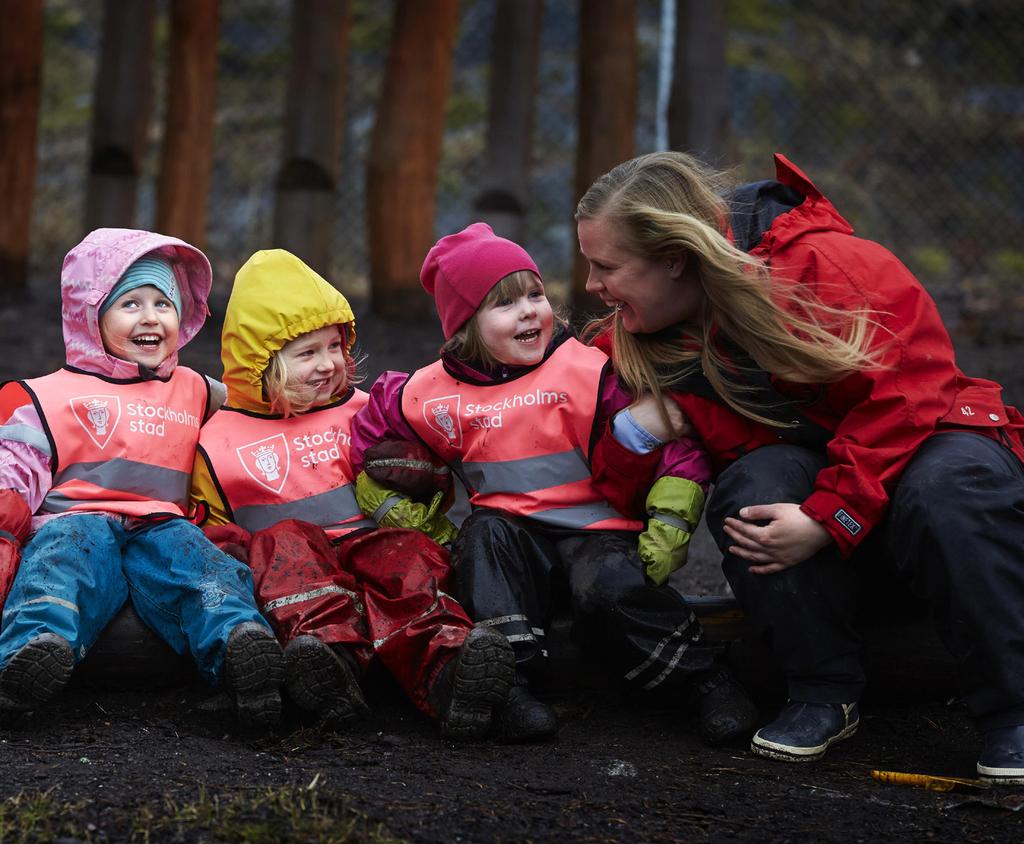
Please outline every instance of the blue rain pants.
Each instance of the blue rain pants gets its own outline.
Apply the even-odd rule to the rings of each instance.
[[[129,598],[142,621],[181,655],[191,654],[203,678],[214,685],[220,678],[227,637],[236,625],[253,620],[269,628],[254,603],[252,573],[247,566],[216,548],[195,525],[178,518],[127,527],[118,518],[97,514],[68,515],[47,522],[26,544],[21,563],[4,608],[0,630],[0,668],[32,638],[49,631],[69,641],[78,663]]]

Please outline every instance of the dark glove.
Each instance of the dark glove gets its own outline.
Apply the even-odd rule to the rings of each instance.
[[[701,487],[693,481],[677,477],[661,477],[651,488],[646,501],[649,517],[648,528],[640,535],[638,549],[648,577],[657,585],[665,583],[671,573],[681,568],[687,560],[689,542],[702,514],[705,496]]]
[[[418,442],[402,440],[392,440],[379,443],[367,449],[364,456],[364,470],[369,477],[383,486],[425,503],[430,502],[438,492],[447,495],[451,491],[452,483],[450,469],[422,444]]]

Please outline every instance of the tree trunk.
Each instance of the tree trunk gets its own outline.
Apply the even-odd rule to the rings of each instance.
[[[579,127],[575,180],[576,196],[581,196],[595,179],[634,154],[637,81],[636,0],[581,0],[580,23],[578,123]],[[574,247],[573,303],[578,311],[592,311],[600,306],[597,300],[584,292],[588,267]]]
[[[458,20],[459,0],[397,0],[391,45],[368,163],[367,182],[367,217],[372,286],[372,310],[384,317],[424,317],[432,311],[431,302],[419,289],[418,276],[423,259],[434,241],[434,217],[438,171],[442,145],[446,101],[449,85]]]
[[[669,144],[672,149],[685,151],[712,163],[724,157],[728,118],[726,74],[726,26],[725,3],[702,0],[676,0],[676,33],[672,88],[668,114]]]
[[[157,205],[156,228],[163,233],[179,237],[199,248],[205,248],[208,199],[213,143],[213,126],[219,29],[219,0],[172,0],[170,7],[171,28],[167,104]]]
[[[85,222],[88,230],[100,227],[131,227],[134,222],[137,182],[146,146],[148,122],[151,104],[151,65],[155,0],[106,0],[104,7],[104,26],[100,63],[95,90]]]
[[[523,242],[528,189],[528,180],[543,0],[498,0],[492,39],[486,165],[482,190],[475,202],[477,218],[490,224],[497,234],[517,242]]]
[[[274,244],[292,252],[327,278],[329,272],[334,230],[339,157],[342,145],[350,12],[349,0],[295,0],[292,9],[291,63],[288,89],[283,160],[275,185]]]
[[[43,55],[42,46],[42,0],[5,0],[0,6],[3,22],[0,32],[0,195],[3,199],[4,210],[0,217],[0,298],[6,300],[22,298],[26,291],[36,156],[36,145]]]

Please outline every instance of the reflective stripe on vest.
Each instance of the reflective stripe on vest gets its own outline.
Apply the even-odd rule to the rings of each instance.
[[[355,499],[354,480],[349,454],[351,418],[367,403],[368,394],[355,389],[346,401],[285,419],[258,415],[223,407],[202,429],[200,443],[214,478],[235,523],[251,532],[266,528],[286,519],[297,519],[317,525],[334,538],[357,530],[377,527],[376,523],[363,516]]]
[[[48,440],[53,470],[53,484],[42,502],[41,513],[61,513],[73,510],[101,511],[136,516],[169,513],[184,515],[187,511],[191,472],[202,419],[207,409],[208,389],[204,378],[190,369],[178,366],[168,380],[113,381],[65,369],[46,376],[22,382],[36,403]]]
[[[402,391],[402,413],[415,432],[465,480],[473,507],[489,507],[532,518],[554,526],[579,529],[640,531],[644,524],[620,515],[595,490],[587,457],[603,376],[608,359],[604,353],[571,339],[561,344],[542,365],[510,381],[481,385],[469,384],[452,377],[439,361],[413,374]]]

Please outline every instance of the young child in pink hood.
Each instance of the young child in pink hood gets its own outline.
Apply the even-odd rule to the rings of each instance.
[[[223,684],[234,699],[238,718],[244,726],[267,726],[279,718],[284,655],[254,602],[252,576],[247,567],[219,550],[187,518],[190,476],[201,424],[221,403],[208,379],[177,363],[178,352],[204,324],[213,272],[200,250],[174,237],[123,228],[94,230],[65,257],[61,281],[66,366],[47,376],[5,383],[0,394],[0,586],[9,586],[0,634],[0,719],[10,722],[56,696],[109,622],[129,600],[141,619],[178,653],[191,655],[205,680]]]

